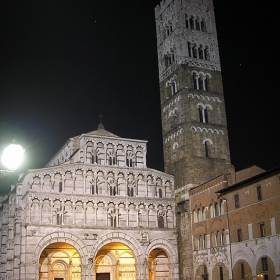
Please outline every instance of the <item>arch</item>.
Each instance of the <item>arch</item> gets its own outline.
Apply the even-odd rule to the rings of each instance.
[[[173,263],[178,263],[178,259],[176,247],[172,244],[166,240],[161,238],[157,238],[159,239],[154,239],[149,245],[146,250],[145,255],[147,258],[153,250],[159,248],[164,250],[167,254],[170,259],[170,262]]]
[[[95,245],[89,253],[90,253],[91,257],[96,257],[100,249],[105,245],[109,243],[115,242],[122,243],[128,247],[133,252],[135,259],[136,262],[140,260],[140,257],[143,253],[142,248],[136,239],[135,239],[131,236],[125,233],[121,232],[112,232],[110,233],[104,234],[104,235],[100,237]]]
[[[77,251],[79,254],[81,259],[81,263],[85,265],[88,264],[86,258],[87,255],[88,257],[88,253],[85,245],[80,238],[73,234],[68,232],[54,232],[52,233],[47,235],[40,240],[37,245],[34,251],[34,254],[32,260],[33,263],[39,264],[39,259],[41,254],[46,247],[52,243],[61,242],[67,243],[74,247]]]
[[[202,145],[203,144],[205,144],[205,142],[209,142],[211,146],[212,144],[213,146],[213,143],[211,139],[207,138],[203,139]]]
[[[239,278],[237,279],[252,279],[252,269],[250,265],[246,260],[247,259],[239,259],[233,266],[233,275],[235,275]]]

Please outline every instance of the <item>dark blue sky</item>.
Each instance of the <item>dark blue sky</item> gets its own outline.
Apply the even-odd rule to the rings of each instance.
[[[122,137],[148,140],[148,166],[163,171],[163,165],[156,39],[154,16],[154,8],[159,1],[146,0],[140,1],[113,0],[105,1],[52,1],[18,1],[6,0],[0,2],[0,50],[0,144],[1,152],[6,144],[14,137],[26,148],[26,160],[19,173],[29,168],[43,167],[60,148],[69,137],[95,130],[99,122],[98,115],[101,111],[105,117],[103,122],[106,129]],[[278,145],[280,141],[278,123],[280,116],[279,110],[278,53],[276,38],[279,31],[278,15],[272,5],[267,7],[254,1],[252,5],[246,1],[226,1],[214,0],[227,113],[232,163],[239,169],[255,164],[266,169],[272,168],[280,163]],[[16,180],[16,174],[0,180],[0,193]]]

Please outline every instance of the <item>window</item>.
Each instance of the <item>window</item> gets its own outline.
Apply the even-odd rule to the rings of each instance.
[[[133,187],[127,187],[127,194],[129,197],[133,197],[134,195],[134,191]]]
[[[215,216],[219,216],[220,214],[220,207],[218,203],[215,203]]]
[[[187,14],[185,14],[185,24],[186,28],[189,28],[189,22]]]
[[[199,113],[199,120],[202,124],[203,122],[203,110],[202,106],[200,106],[198,107]]]
[[[201,31],[206,32],[206,24],[204,18],[201,22]]]
[[[261,186],[258,186],[257,189],[257,197],[258,201],[261,201],[262,199],[262,193]]]
[[[245,279],[246,276],[245,271],[245,264],[244,263],[240,263],[240,273],[241,279]]]
[[[237,193],[235,196],[234,194],[234,199],[235,207],[236,209],[240,207],[239,200],[239,196]]]
[[[223,276],[223,268],[221,265],[219,268],[219,280],[223,280],[224,279]]]
[[[164,228],[164,220],[163,216],[159,216],[158,219],[158,227],[160,228]]]
[[[208,123],[208,111],[206,107],[204,110],[204,115],[205,119],[204,122],[207,123]]]
[[[158,194],[160,199],[161,198],[163,197],[162,193],[162,189],[159,189]]]
[[[267,257],[263,257],[262,259],[261,257],[262,269],[264,271],[268,271],[268,264]]]
[[[62,192],[62,182],[59,182],[59,192]]]
[[[209,157],[209,143],[207,141],[204,143],[205,153],[205,157]]]
[[[211,236],[212,242],[212,247],[216,247],[217,245],[216,233],[215,235],[214,231]]]
[[[61,214],[57,214],[57,225],[61,225],[62,223],[62,215]]]
[[[261,223],[260,226],[260,235],[261,237],[265,237],[265,227],[264,223]]]
[[[241,229],[237,229],[237,242],[242,242],[242,230]]]
[[[111,216],[111,227],[116,227],[116,216]]]
[[[195,29],[195,21],[193,15],[190,19],[190,27],[191,29]]]
[[[210,74],[206,74],[202,72],[193,71],[195,72],[192,73],[193,79],[193,83],[194,89],[206,91],[209,91],[210,89],[210,78],[211,78]]]
[[[201,275],[203,280],[208,280],[208,277],[207,268],[205,265],[203,268],[203,274]]]

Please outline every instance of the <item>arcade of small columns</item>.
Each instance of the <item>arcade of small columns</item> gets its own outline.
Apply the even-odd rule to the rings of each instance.
[[[91,137],[84,137],[80,142],[81,147],[78,154],[73,157],[75,162],[90,163],[105,165],[113,165],[125,167],[138,167],[142,168],[146,166],[146,145],[142,143],[134,143],[123,141],[106,140],[94,139],[93,141]],[[65,146],[60,153],[53,158],[47,166],[54,166],[69,160],[74,151],[67,146]]]
[[[114,201],[108,200],[108,197],[102,197],[98,196],[98,200],[86,200],[68,195],[61,197],[45,197],[31,192],[26,198],[23,207],[26,217],[26,222],[31,223],[48,224],[73,226],[116,227],[136,227],[159,228],[171,228],[175,227],[174,208],[173,201],[169,199],[159,200],[158,201],[147,199],[142,202],[136,199],[124,200],[118,199],[114,199]]]
[[[148,197],[171,198],[172,194],[173,182],[172,176],[162,176],[162,173],[154,171],[151,172],[140,170],[136,173],[129,170],[129,168],[117,168],[103,167],[101,171],[98,167],[92,168],[92,165],[78,164],[74,166],[70,164],[65,168],[56,167],[49,170],[42,170],[42,173],[33,174],[29,174],[29,179],[27,183],[27,189],[40,192],[45,192],[77,194],[94,194],[119,196],[127,196],[131,197],[135,196],[140,197]]]

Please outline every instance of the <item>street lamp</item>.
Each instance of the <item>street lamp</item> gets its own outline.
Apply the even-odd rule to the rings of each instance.
[[[25,151],[21,145],[13,143],[14,144],[11,144],[5,148],[1,158],[2,162],[8,169],[9,170],[0,170],[0,177],[4,177],[5,176],[7,172],[12,172],[16,170],[22,162],[23,160],[23,155]]]

